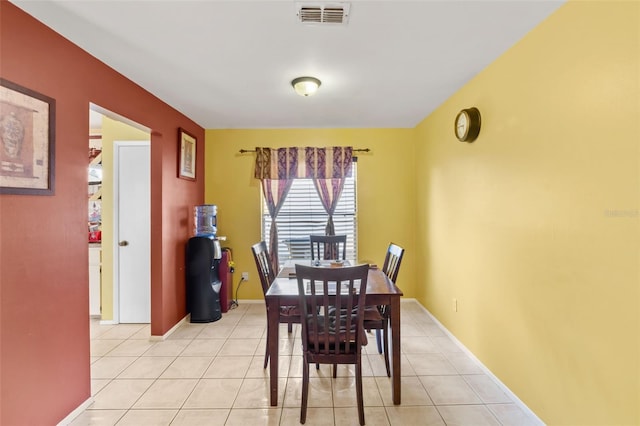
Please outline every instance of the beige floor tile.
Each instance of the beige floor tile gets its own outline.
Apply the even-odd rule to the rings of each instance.
[[[244,338],[258,339],[262,338],[265,333],[266,335],[266,328],[264,322],[266,322],[266,318],[262,325],[251,326],[237,325],[229,336],[229,338],[238,339],[246,339]]]
[[[179,356],[191,342],[191,340],[179,339],[181,340],[176,339],[172,340],[168,340],[162,341],[157,343],[141,355],[143,356]]]
[[[100,335],[99,339],[127,339],[131,337],[145,327],[145,324],[119,324],[111,328]]]
[[[332,388],[332,380],[330,377],[324,378],[315,378],[311,377],[309,381],[308,402],[308,407],[333,407]],[[302,391],[302,378],[289,378],[287,381],[283,407],[300,407]]]
[[[169,336],[168,336],[167,340],[182,339],[194,339],[206,326],[206,324],[194,323],[185,323],[179,327]]]
[[[488,404],[487,406],[501,423],[503,426],[544,426],[544,423],[534,416],[532,416],[527,413],[517,405],[513,403],[507,404]]]
[[[100,325],[97,319],[91,319],[91,381],[94,403],[75,420],[73,425],[158,424],[187,425],[299,425],[302,384],[302,356],[299,324],[294,324],[293,333],[288,333],[286,324],[279,324],[279,355],[278,407],[270,407],[269,368],[263,368],[266,339],[266,312],[263,303],[244,303],[224,314],[220,320],[212,323],[184,323],[164,341],[149,340],[150,324]],[[437,425],[452,424],[472,425],[501,423],[506,426],[542,426],[542,422],[527,410],[510,400],[509,392],[487,375],[483,367],[459,347],[416,301],[402,301],[402,344],[401,365],[402,405],[393,405],[391,379],[386,376],[383,355],[378,354],[374,331],[368,335],[369,344],[362,349],[363,384],[366,425]],[[307,425],[358,425],[354,366],[338,365],[338,379],[332,379],[332,365],[321,365],[319,371],[311,364]]]
[[[253,378],[243,380],[243,381],[232,408],[270,408],[270,382],[269,378]],[[287,382],[283,380],[279,380],[278,392],[281,392],[280,385],[284,386]]]
[[[260,339],[227,339],[223,345],[218,354],[220,356],[253,356],[260,341]]]
[[[359,426],[359,421],[357,407],[334,407],[335,425],[344,426]],[[365,405],[364,410],[366,426],[389,426],[390,424],[385,409],[382,407],[370,407]]]
[[[243,316],[238,323],[238,326],[266,326],[266,317],[267,319],[266,312],[261,314],[252,314],[248,313]]]
[[[470,356],[463,352],[458,352],[454,353],[450,353],[444,354],[448,360],[455,368],[459,374],[482,374],[484,373],[482,369]]]
[[[184,356],[186,357],[177,357],[161,374],[160,378],[165,379],[182,379],[193,378],[198,379],[202,377],[214,358],[210,357]],[[156,358],[154,357],[144,357],[147,358]]]
[[[229,417],[225,425],[228,426],[275,426],[280,424],[281,410],[280,408],[267,408],[263,409],[237,409],[231,410]]]
[[[436,346],[440,348],[441,352],[446,353],[458,352],[462,352],[462,349],[457,345],[447,336],[435,336],[431,337]]]
[[[424,405],[428,406],[433,404],[425,388],[417,377],[403,377],[401,381],[401,388],[402,406],[409,406]],[[386,406],[393,406],[392,389],[393,386],[390,378],[384,377],[376,377],[375,380],[384,404]]]
[[[132,378],[141,378],[154,379],[159,377],[165,370],[177,357],[139,357],[122,372],[118,377],[119,379]]]
[[[435,405],[452,404],[480,404],[481,400],[469,385],[465,381],[461,376],[421,376],[419,378],[429,395]]]
[[[293,378],[302,378],[303,370],[303,356],[292,356],[289,370],[288,377]],[[309,365],[309,373],[311,378],[328,378],[332,377],[332,365],[321,364],[319,369],[316,369],[315,365]],[[345,375],[350,374],[346,369],[350,368],[344,365],[338,367],[338,375]],[[363,376],[365,375],[363,366]]]
[[[103,357],[91,365],[91,378],[98,379],[111,379],[116,377],[125,369],[135,361],[138,357]]]
[[[437,410],[435,406],[413,406],[394,405],[385,408],[391,426],[408,426],[412,425],[429,426],[445,426],[445,423]]]
[[[403,323],[402,322],[401,329],[402,338],[406,337],[410,337],[427,336],[426,332],[419,322],[415,321]]]
[[[94,402],[89,409],[129,409],[152,384],[154,380],[136,379],[118,379],[110,382],[94,396]]]
[[[183,404],[198,382],[194,379],[157,379],[132,407],[138,409],[177,409],[181,408]]]
[[[227,340],[221,339],[193,339],[181,354],[181,356],[186,357],[194,356],[207,357],[212,357],[216,356],[224,345]]]
[[[112,324],[100,324],[100,319],[90,319],[90,339],[97,339],[103,334],[112,328],[116,326]]]
[[[331,408],[323,408],[307,407],[306,425],[321,426],[332,426],[340,424],[334,422],[334,410]],[[300,407],[296,408],[283,408],[280,426],[300,426]]]
[[[111,380],[112,379],[92,379],[91,382],[91,395],[93,396],[95,395],[108,384]]]
[[[178,410],[163,410],[159,409],[153,410],[134,410],[136,409],[127,411],[127,412],[118,423],[118,426],[138,426],[142,425],[147,426],[166,426],[170,425]]]
[[[150,324],[146,324],[138,331],[129,338],[132,339],[144,339],[149,340],[151,336],[151,328]]]
[[[264,364],[264,354],[260,354],[253,357],[250,366],[246,373],[246,378],[255,378],[268,377],[270,369],[270,363],[267,364],[267,369],[263,368]],[[279,372],[278,376],[282,378],[287,376],[290,369],[291,357],[289,356],[279,356],[278,370]],[[301,375],[301,369],[300,371],[300,377]]]
[[[154,346],[157,342],[152,342],[148,340],[140,339],[130,339],[125,341],[106,354],[105,356],[139,356],[141,355]]]
[[[401,340],[401,347],[402,353],[407,354],[415,354],[436,353],[440,353],[441,351],[439,347],[427,336],[405,337],[404,334]]]
[[[235,324],[224,325],[220,325],[217,321],[206,326],[198,335],[197,338],[212,339],[225,339],[229,337],[232,333],[235,328]]]
[[[100,357],[105,355],[121,344],[126,340],[122,339],[98,339],[90,341],[90,352],[92,356],[96,357]]]
[[[113,426],[123,417],[127,410],[100,410],[88,409],[83,412],[70,423],[70,426]]]
[[[438,375],[454,375],[458,374],[457,370],[454,367],[443,354],[432,353],[434,354],[407,354],[406,356],[413,369],[417,376]]]
[[[448,405],[444,406],[437,406],[437,408],[447,425],[456,426],[463,426],[467,425],[480,426],[501,426],[498,421],[486,406],[482,405]]]
[[[200,379],[193,391],[185,402],[184,408],[230,408],[232,407],[242,383],[242,379]]]
[[[178,412],[170,426],[224,426],[230,411],[229,409],[207,409],[209,410],[202,409],[198,410],[194,409],[183,409]]]
[[[219,356],[214,359],[203,374],[202,378],[243,378],[246,376],[254,357],[250,356]]]
[[[478,395],[483,403],[511,403],[513,402],[509,396],[503,392],[497,384],[489,377],[485,375],[464,375],[463,377],[465,380]]]
[[[338,377],[334,379],[332,388],[333,396],[333,407],[357,407],[357,397],[355,376],[350,377]],[[382,406],[383,402],[374,377],[363,377],[363,400],[364,406]]]

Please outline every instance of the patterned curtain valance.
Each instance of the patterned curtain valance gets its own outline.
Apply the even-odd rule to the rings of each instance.
[[[352,147],[328,147],[324,148],[306,147],[290,147],[288,148],[256,148],[256,160],[254,177],[258,179],[283,179],[306,178],[326,179],[341,178],[351,176],[352,166]]]

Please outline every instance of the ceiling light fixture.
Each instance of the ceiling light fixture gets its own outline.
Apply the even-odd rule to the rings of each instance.
[[[314,94],[318,89],[321,84],[320,80],[316,78],[306,76],[308,77],[299,77],[294,79],[291,83],[296,93],[302,96],[309,96]]]

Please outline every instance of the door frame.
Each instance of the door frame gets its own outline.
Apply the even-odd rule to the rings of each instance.
[[[149,157],[151,153],[151,145],[150,140],[144,141],[134,141],[116,140],[113,144],[113,321],[116,325],[120,323],[120,286],[119,263],[119,237],[118,233],[120,220],[119,215],[120,202],[119,191],[119,151],[121,147],[140,146],[147,146],[149,149]],[[149,268],[149,286],[151,283],[151,271]],[[149,199],[151,194],[151,186],[149,186]],[[149,252],[151,249],[151,241],[149,241]],[[151,288],[149,288],[149,293],[151,298]],[[149,211],[149,219],[151,216],[151,211]]]

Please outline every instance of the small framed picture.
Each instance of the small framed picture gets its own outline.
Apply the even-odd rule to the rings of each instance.
[[[54,195],[55,100],[51,98],[16,84],[4,79],[0,79],[0,193],[9,194],[36,195]]]
[[[179,127],[179,143],[178,148],[179,152],[178,159],[178,177],[184,179],[195,181],[196,179],[196,144],[197,140],[194,136],[183,129]]]

